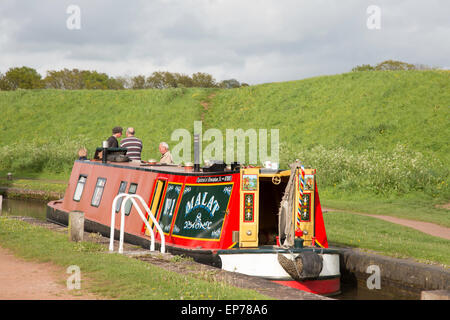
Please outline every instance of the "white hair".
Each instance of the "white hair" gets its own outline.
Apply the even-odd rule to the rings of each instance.
[[[168,151],[169,149],[169,145],[165,142],[161,142],[160,145],[161,146],[167,149]]]

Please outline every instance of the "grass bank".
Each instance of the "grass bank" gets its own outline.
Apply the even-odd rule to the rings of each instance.
[[[226,128],[259,129],[279,129],[280,143],[280,159],[284,166],[295,159],[300,159],[305,165],[318,169],[321,187],[336,187],[349,192],[357,192],[385,197],[396,195],[401,196],[416,191],[424,193],[434,198],[450,199],[449,175],[450,151],[450,72],[399,71],[395,72],[355,72],[332,76],[319,77],[297,81],[259,85],[220,92],[213,100],[205,115],[205,127],[217,128],[224,132]]]
[[[52,181],[46,180],[17,178],[12,180],[0,179],[0,193],[12,199],[32,199],[46,201],[57,199],[61,199],[64,195],[68,183],[64,181]]]
[[[433,223],[450,228],[450,214],[448,209],[441,207],[441,205],[447,203],[448,200],[433,197],[416,191],[400,197],[395,195],[391,196],[381,197],[371,194],[354,192],[350,193],[338,188],[328,187],[330,188],[319,188],[321,203],[323,207],[344,210],[348,211],[390,216],[407,219]]]
[[[229,90],[219,89],[185,89],[106,91],[86,90],[20,90],[12,92],[0,92],[0,130],[0,177],[11,171],[16,176],[68,180],[78,147],[87,146],[90,155],[110,134],[111,128],[118,125],[135,127],[137,134],[144,142],[143,159],[158,158],[157,144],[163,140],[174,146],[179,140],[172,141],[172,134],[177,128],[193,132],[193,121],[203,119],[203,130],[217,128],[224,136],[227,129],[279,129],[280,154],[281,168],[298,158],[307,166],[318,169],[318,184],[324,204],[338,208],[396,215],[449,226],[448,210],[438,209],[434,205],[450,203],[450,73],[443,71],[383,71],[377,72],[357,72],[278,83],[272,83]],[[207,107],[201,104],[207,100]],[[203,148],[209,145],[205,140]]]
[[[20,257],[36,261],[53,263],[64,268],[73,265],[79,266],[83,276],[91,280],[86,283],[82,283],[82,287],[95,294],[112,299],[130,299],[161,300],[172,299],[179,300],[183,299],[200,300],[254,300],[252,299],[263,300],[269,298],[254,291],[232,287],[224,283],[204,280],[188,275],[167,271],[147,263],[118,254],[109,254],[105,252],[106,248],[102,245],[90,242],[68,242],[67,235],[57,233],[50,230],[21,221],[0,217],[0,245],[11,250]]]
[[[135,127],[136,135],[143,140],[143,159],[155,158],[159,160],[158,146],[161,141],[170,142],[172,132],[179,127],[192,130],[194,120],[200,119],[203,108],[200,104],[212,90],[206,89],[169,89],[165,90],[135,90],[113,91],[91,90],[20,90],[12,92],[0,91],[0,129],[8,134],[0,135],[0,173],[4,174],[9,170],[19,176],[51,178],[67,178],[74,161],[77,157],[77,150],[81,147],[86,147],[91,158],[96,148],[111,135],[111,129],[116,126],[121,126],[125,129],[130,126]]]
[[[422,263],[435,264],[439,264],[447,268],[450,266],[450,241],[448,240],[427,235],[417,231],[413,231],[409,228],[384,221],[376,218],[341,212],[329,212],[324,214],[328,240],[330,244],[364,249],[374,251],[380,254],[397,258],[410,258]]]

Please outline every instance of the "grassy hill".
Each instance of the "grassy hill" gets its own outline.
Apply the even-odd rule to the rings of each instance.
[[[415,190],[424,191],[433,196],[449,196],[448,186],[450,155],[450,73],[446,72],[361,72],[314,78],[298,81],[268,84],[221,92],[217,95],[205,116],[205,125],[223,130],[227,128],[276,128],[280,129],[281,159],[284,164],[297,158],[306,164],[319,169],[321,180],[327,186],[336,186],[352,191],[388,194],[392,191],[405,194]]]
[[[77,156],[77,150],[82,146],[87,147],[89,156],[93,155],[96,147],[101,147],[102,141],[111,136],[112,127],[121,126],[125,129],[129,126],[135,127],[137,136],[144,141],[143,158],[158,158],[158,144],[162,141],[170,142],[171,132],[177,128],[192,127],[193,121],[199,118],[203,107],[199,104],[208,95],[208,90],[192,89],[170,89],[166,90],[134,90],[112,91],[90,90],[69,91],[57,90],[22,90],[11,92],[0,92],[0,108],[1,112],[0,125],[2,134],[0,138],[0,171],[12,170],[23,175],[66,176]]]
[[[225,134],[226,129],[279,129],[281,146],[280,155],[282,166],[298,158],[306,165],[319,169],[321,185],[332,192],[333,188],[359,193],[387,196],[392,193],[403,195],[419,192],[434,198],[449,199],[450,127],[450,73],[443,71],[400,71],[396,72],[356,72],[281,83],[273,83],[230,90],[191,89],[106,91],[21,90],[13,92],[0,92],[0,129],[0,172],[13,171],[23,175],[38,175],[46,177],[67,176],[79,147],[87,146],[90,155],[110,134],[112,127],[119,125],[123,127],[134,126],[137,134],[144,142],[143,159],[158,158],[157,145],[162,140],[174,144],[169,138],[175,129],[184,128],[193,132],[193,121],[203,119],[203,130],[218,128]]]

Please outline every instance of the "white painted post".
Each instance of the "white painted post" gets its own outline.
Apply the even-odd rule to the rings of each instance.
[[[84,231],[84,213],[79,211],[74,211],[69,213],[69,224],[68,228],[69,240],[72,241],[76,242],[83,241]]]
[[[3,197],[4,196],[0,195],[0,216],[2,213],[2,205]]]

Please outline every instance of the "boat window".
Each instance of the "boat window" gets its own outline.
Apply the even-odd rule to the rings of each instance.
[[[102,196],[103,192],[106,182],[106,178],[98,178],[97,181],[95,189],[93,195],[91,203],[91,206],[98,207],[101,201]]]
[[[130,214],[132,206],[132,203],[130,199],[127,201],[125,205],[125,215],[129,216],[128,215]],[[136,192],[138,184],[134,183],[131,183],[128,190],[128,194],[136,194]]]
[[[78,181],[76,188],[74,193],[73,200],[79,202],[81,198],[84,188],[87,178],[87,176],[85,175],[80,175]]]
[[[125,181],[121,181],[118,192],[118,194],[123,193],[125,193],[126,189],[128,183]],[[123,197],[122,197],[117,200],[115,212],[118,213],[121,207],[123,201]]]

